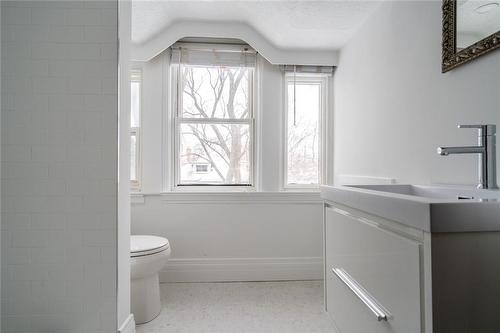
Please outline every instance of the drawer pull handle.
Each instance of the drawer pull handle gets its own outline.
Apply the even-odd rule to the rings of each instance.
[[[333,273],[364,303],[377,318],[378,321],[386,321],[392,318],[391,313],[384,307],[367,291],[353,278],[342,268],[332,268]]]

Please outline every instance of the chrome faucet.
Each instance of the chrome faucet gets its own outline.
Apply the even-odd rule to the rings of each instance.
[[[478,129],[478,146],[450,147],[440,147],[437,149],[438,155],[447,156],[451,154],[479,154],[478,172],[479,180],[478,188],[489,189],[498,189],[496,175],[496,125],[489,124],[485,125],[458,125],[458,128],[473,128]]]

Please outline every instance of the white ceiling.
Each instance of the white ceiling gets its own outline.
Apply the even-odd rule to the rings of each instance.
[[[145,43],[158,36],[172,24],[183,21],[224,22],[239,22],[249,25],[266,38],[270,43],[279,48],[284,49],[336,50],[342,47],[378,5],[379,1],[338,1],[334,0],[326,1],[202,1],[154,1],[132,0],[132,40],[136,45]]]
[[[457,27],[458,33],[468,33],[477,35],[478,40],[496,32],[500,30],[500,0],[470,0],[466,1],[462,0],[458,3],[457,12]],[[490,9],[482,13],[481,8],[486,8],[486,5]]]

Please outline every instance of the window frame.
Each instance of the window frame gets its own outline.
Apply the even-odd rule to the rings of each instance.
[[[317,73],[291,73],[287,72],[283,74],[283,107],[282,136],[281,172],[280,183],[281,191],[319,191],[321,185],[325,184],[327,180],[326,169],[327,171],[327,145],[326,138],[328,137],[327,133],[329,100],[329,81],[330,75]],[[320,108],[318,117],[319,127],[318,152],[319,153],[318,162],[318,184],[288,184],[288,115],[289,111],[288,98],[288,87],[290,83],[300,84],[315,83],[320,85]]]
[[[135,68],[130,70],[130,85],[133,82],[139,82],[139,126],[134,127],[130,126],[129,134],[130,138],[130,142],[132,142],[131,137],[136,136],[136,180],[130,180],[130,188],[132,192],[140,192],[142,189],[142,133],[141,129],[142,125],[143,95],[143,82],[142,69],[138,68]]]
[[[185,118],[181,116],[183,108],[182,101],[183,101],[181,88],[183,84],[182,70],[183,64],[178,64],[170,63],[171,85],[172,89],[171,94],[172,100],[170,118],[172,123],[170,127],[173,133],[170,136],[172,144],[170,154],[172,157],[169,168],[170,170],[170,191],[203,191],[207,192],[218,191],[222,192],[229,191],[256,191],[256,148],[257,144],[256,121],[256,84],[257,64],[253,67],[248,67],[249,73],[248,83],[249,95],[248,101],[249,105],[248,119],[196,118]],[[180,184],[180,145],[181,125],[186,123],[203,124],[211,123],[218,124],[241,124],[249,126],[249,184],[226,184],[204,183]],[[198,66],[201,67],[211,67],[209,66]]]

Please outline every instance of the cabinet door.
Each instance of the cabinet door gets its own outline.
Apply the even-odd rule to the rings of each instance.
[[[419,243],[384,230],[367,220],[333,208],[327,208],[325,225],[326,239],[325,249],[327,310],[334,320],[336,325],[341,333],[361,333],[366,332],[375,333],[384,332],[421,333],[420,274]],[[344,281],[331,270],[337,268],[345,272],[374,299],[376,303],[382,305],[392,316],[387,321],[378,319],[360,297],[353,292]]]

